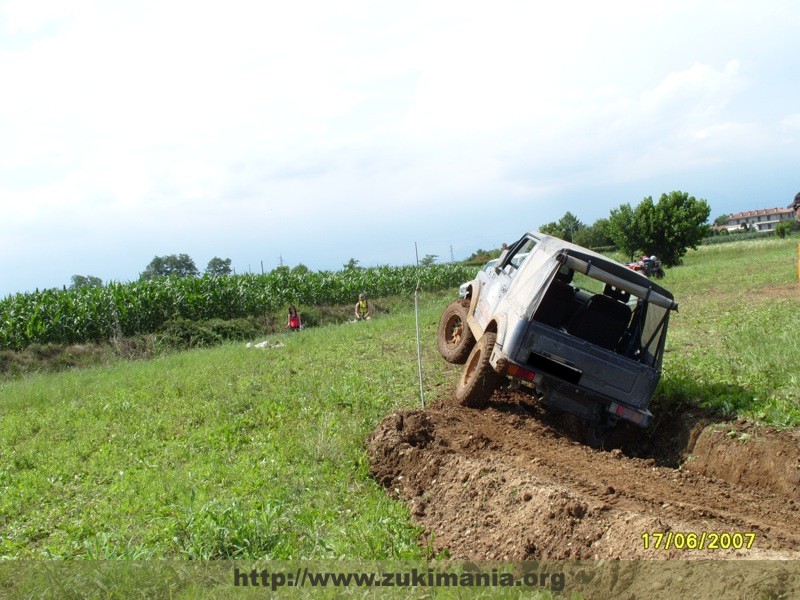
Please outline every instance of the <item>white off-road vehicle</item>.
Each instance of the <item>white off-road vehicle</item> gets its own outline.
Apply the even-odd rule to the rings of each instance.
[[[653,417],[648,407],[659,379],[670,312],[678,308],[670,292],[619,262],[587,249],[538,232],[530,232],[505,250],[494,267],[481,269],[474,280],[461,285],[460,298],[446,307],[438,327],[438,349],[446,361],[465,365],[454,394],[462,405],[482,408],[497,388],[510,379],[512,385],[535,394],[546,405],[578,415],[587,421],[587,442],[596,447],[619,420],[626,420],[645,428]]]

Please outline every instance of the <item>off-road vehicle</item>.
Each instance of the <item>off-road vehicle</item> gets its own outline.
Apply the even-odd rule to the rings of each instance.
[[[586,420],[588,444],[599,447],[606,434],[621,419],[646,428],[653,417],[648,407],[660,376],[670,311],[678,309],[671,293],[646,277],[605,256],[545,234],[530,232],[504,251],[495,267],[481,270],[474,280],[461,285],[460,297],[444,310],[438,328],[438,349],[447,362],[465,364],[454,395],[462,405],[478,408],[487,404],[493,392],[505,382],[536,395],[547,406],[574,414]]]

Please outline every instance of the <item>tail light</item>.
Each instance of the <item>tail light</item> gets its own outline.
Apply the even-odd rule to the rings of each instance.
[[[626,407],[615,402],[612,402],[608,408],[609,412],[621,418],[643,427],[647,425],[648,415]]]
[[[536,382],[541,377],[536,373],[515,364],[510,364],[507,369],[507,374],[512,377],[523,379],[530,382]]]

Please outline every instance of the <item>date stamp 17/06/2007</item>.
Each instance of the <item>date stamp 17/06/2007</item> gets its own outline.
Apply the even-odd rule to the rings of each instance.
[[[756,534],[752,532],[682,532],[668,531],[666,532],[648,532],[642,533],[643,546],[645,550],[734,550],[751,549],[755,541]]]

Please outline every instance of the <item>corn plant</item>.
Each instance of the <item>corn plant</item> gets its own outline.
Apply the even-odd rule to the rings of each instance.
[[[476,268],[457,264],[442,264],[418,268],[413,266],[360,268],[335,272],[327,271],[296,273],[287,268],[278,268],[267,274],[212,277],[165,278],[126,283],[114,282],[102,287],[67,290],[48,290],[10,295],[0,302],[0,349],[22,349],[33,343],[69,344],[104,341],[119,335],[130,336],[155,332],[169,319],[178,317],[192,320],[227,319],[256,316],[285,309],[290,304],[313,306],[353,303],[362,290],[373,297],[395,296],[413,293],[418,284],[422,290],[432,291],[455,286],[473,277]]]

